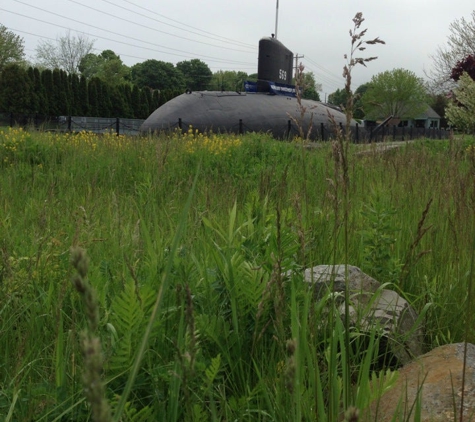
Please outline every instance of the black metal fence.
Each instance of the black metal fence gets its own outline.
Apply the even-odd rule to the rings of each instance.
[[[388,141],[404,141],[423,138],[436,139],[445,139],[449,138],[450,130],[436,128],[400,127],[392,125],[393,126],[384,126],[376,127],[374,126],[366,127],[356,124],[356,126],[351,128],[353,142],[358,143],[366,143]],[[334,128],[329,128],[321,124],[316,139],[327,140],[335,136],[335,132]],[[340,130],[345,130],[345,128],[340,124]]]
[[[137,135],[144,120],[140,119],[116,118],[83,117],[77,116],[62,116],[59,118],[60,122],[60,128],[62,131],[75,132],[85,131],[99,133],[114,133],[118,135]]]
[[[85,131],[99,133],[113,133],[119,135],[137,135],[144,120],[138,119],[71,116],[63,116],[55,117],[39,115],[25,115],[9,113],[10,114],[0,114],[0,125],[18,126],[28,126],[47,131],[76,132]],[[388,141],[405,141],[419,138],[442,139],[448,139],[451,130],[432,128],[401,127],[393,126],[365,127],[358,124],[351,128],[353,143],[363,143]],[[312,127],[310,138],[315,141],[327,141],[335,138],[335,127],[328,124],[321,123]],[[288,139],[298,135],[299,131],[297,125],[289,119],[285,128],[281,127],[274,136]],[[252,131],[243,119],[239,119],[229,132],[242,134]],[[180,117],[171,129],[178,128],[184,131],[188,130],[188,125]],[[345,131],[344,126],[340,123],[340,130]],[[307,133],[308,128],[303,128],[303,132]]]
[[[113,133],[117,135],[137,135],[144,120],[140,119],[116,118],[87,117],[81,116],[60,116],[56,117],[40,115],[26,115],[10,113],[8,114],[0,114],[0,125],[31,127],[47,131],[72,132],[78,132],[83,131],[99,133]]]
[[[388,141],[404,141],[423,138],[438,139],[447,139],[451,133],[449,129],[431,128],[405,127],[389,126],[375,126],[367,127],[357,124],[351,127],[352,137],[354,143],[366,143]],[[336,128],[329,124],[321,123],[317,125],[313,125],[310,135],[310,139],[314,141],[328,141],[335,138],[336,134]],[[277,138],[290,139],[300,134],[298,126],[292,120],[288,120],[286,125],[274,128],[271,132]],[[226,131],[242,134],[253,131],[245,123],[244,119],[240,119]],[[200,128],[200,125],[196,125],[189,122],[185,122],[180,117],[168,130],[180,129],[185,132],[190,125],[194,128]],[[345,129],[344,125],[340,124],[339,129],[344,133]],[[308,132],[308,127],[302,127],[305,136]]]

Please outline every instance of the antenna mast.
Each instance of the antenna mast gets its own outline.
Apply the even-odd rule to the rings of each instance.
[[[278,23],[278,18],[279,4],[279,0],[276,0],[276,12],[275,29],[275,37],[277,40]]]

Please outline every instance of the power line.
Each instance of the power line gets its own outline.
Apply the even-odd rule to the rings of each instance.
[[[215,57],[197,54],[164,46],[145,41],[132,37],[126,36],[116,32],[107,30],[79,21],[65,17],[50,11],[46,11],[46,12],[90,27],[96,29],[109,33],[137,41],[143,43],[151,45],[155,47],[164,48],[169,50],[187,54],[187,55],[180,54],[162,51],[146,47],[140,46],[125,42],[103,37],[83,31],[76,31],[86,35],[130,46],[160,53],[189,58],[189,56],[206,58],[211,61],[218,62],[241,64],[247,65],[251,65],[251,63],[232,60],[227,60],[219,59]],[[20,16],[57,27],[69,30],[73,29],[72,28],[46,21],[26,15],[15,12],[2,8],[0,10]],[[42,10],[39,8],[34,6],[28,5],[37,9]]]
[[[191,39],[167,32],[159,30],[155,28],[143,25],[133,21],[114,15],[109,12],[107,12],[94,8],[90,6],[87,6],[77,1],[73,0],[67,0],[69,1],[91,10],[107,15],[108,17],[112,17],[123,21],[129,23],[139,26],[143,28],[164,34],[178,38],[188,41],[194,42],[218,48],[234,51],[246,53],[250,53],[254,54],[254,52],[230,48],[226,46],[221,46],[201,41]],[[18,0],[14,0],[20,3],[24,3]]]
[[[313,60],[307,56],[307,61],[311,63],[319,69],[319,71],[316,71],[310,68],[310,66],[305,66],[308,68],[315,74],[315,76],[329,88],[335,91],[342,88],[344,84],[344,80],[336,77],[333,72],[330,71],[324,67],[320,65]]]
[[[187,29],[192,27],[181,23],[179,24],[189,28],[181,28],[175,25],[170,24],[146,15],[124,7],[107,0],[101,0],[104,2],[137,15],[171,27],[183,31],[220,42],[225,42],[228,44],[233,44],[242,47],[249,48],[256,51],[257,47],[237,41],[232,40],[224,37],[206,32],[199,29],[195,29],[198,31],[204,32],[211,35],[206,35]],[[73,0],[67,0],[75,3],[87,7],[81,3]],[[145,8],[150,13],[156,13]],[[165,18],[173,21],[173,20],[164,16]],[[162,17],[163,15],[156,14]],[[243,51],[241,50],[234,50],[237,51]]]
[[[307,65],[305,65],[305,70],[312,72],[315,76],[316,82],[321,82],[328,86],[333,87],[335,87],[335,91],[339,87],[341,87],[341,83],[338,83],[338,84],[334,81],[328,78],[327,77],[327,76],[322,74],[311,67]]]
[[[26,31],[17,29],[11,27],[7,28],[12,31],[18,32],[34,36],[41,38],[47,39],[49,40],[56,41],[56,39],[49,37],[40,35]],[[4,10],[2,9],[0,8],[0,10]]]
[[[322,75],[310,68],[306,68],[312,71],[315,76],[316,82],[326,86],[328,88],[329,88],[334,91],[341,88],[342,87],[335,84],[335,83],[328,79],[323,75]]]
[[[312,59],[307,56],[307,61],[309,62],[319,69],[323,72],[327,74],[329,79],[332,80],[339,85],[343,84],[342,79],[337,78],[334,73],[322,66]]]
[[[252,48],[256,49],[256,46],[238,41],[218,35],[198,28],[190,25],[185,25],[188,26],[188,27],[201,32],[221,38],[227,41],[239,44]],[[155,12],[149,9],[143,7],[132,2],[127,0],[123,0],[124,2],[146,11],[155,15],[159,16],[176,23],[183,25],[182,23],[178,21]]]

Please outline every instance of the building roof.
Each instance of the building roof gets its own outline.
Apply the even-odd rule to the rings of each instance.
[[[412,120],[426,120],[430,119],[434,120],[441,119],[441,116],[436,112],[429,106],[427,104],[427,107],[425,111],[413,119],[409,119]],[[381,117],[375,119],[373,115],[368,115],[363,118],[367,121],[382,120],[385,118]],[[404,120],[408,120],[406,119],[401,119]]]
[[[421,114],[414,119],[415,120],[420,120],[435,119],[439,119],[441,118],[439,114],[436,112],[429,106],[427,106],[427,109]]]

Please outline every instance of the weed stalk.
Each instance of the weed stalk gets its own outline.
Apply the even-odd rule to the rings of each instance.
[[[345,273],[346,286],[345,291],[345,316],[344,320],[345,332],[344,340],[346,352],[346,370],[347,374],[351,374],[349,357],[350,345],[349,326],[350,328],[350,301],[348,271],[349,249],[349,216],[350,200],[349,196],[350,184],[349,167],[348,163],[349,155],[349,144],[351,140],[351,125],[353,117],[354,97],[351,87],[353,69],[358,65],[362,65],[366,67],[366,63],[375,59],[378,57],[372,57],[364,58],[354,56],[359,51],[363,51],[366,49],[365,45],[384,44],[386,43],[378,38],[368,41],[364,41],[367,29],[360,30],[361,25],[364,21],[362,13],[358,12],[353,19],[353,29],[350,29],[351,45],[349,57],[346,53],[343,58],[347,59],[347,63],[343,69],[343,76],[345,80],[345,88],[347,95],[347,102],[344,108],[346,119],[345,131],[344,134],[333,119],[336,133],[336,140],[334,144],[335,176],[335,183],[341,186],[343,207],[343,215],[342,215],[344,234],[344,251]],[[348,407],[353,400],[351,393],[350,377],[345,378],[344,398],[344,406]]]
[[[100,340],[96,333],[98,328],[99,320],[99,308],[94,290],[89,283],[87,277],[89,262],[84,250],[78,247],[74,247],[71,252],[71,262],[77,273],[72,277],[72,282],[76,290],[81,296],[83,300],[88,327],[82,334],[82,342],[81,346],[84,360],[84,370],[83,375],[84,393],[91,407],[93,421],[98,422],[112,422],[112,417],[111,410],[108,402],[105,396],[105,389],[101,378],[103,367],[103,359]]]

